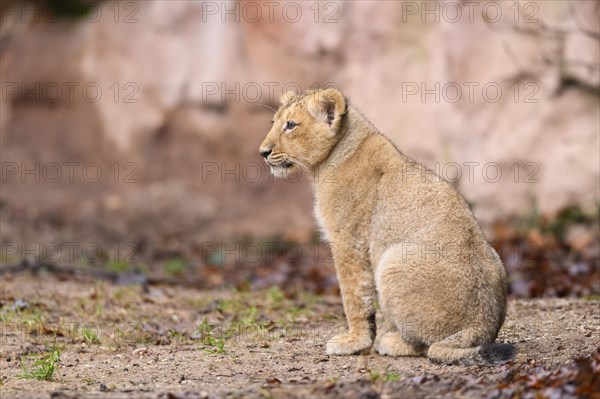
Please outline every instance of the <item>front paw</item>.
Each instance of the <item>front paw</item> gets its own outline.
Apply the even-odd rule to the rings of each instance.
[[[335,336],[328,341],[326,345],[326,351],[327,355],[351,355],[360,354],[371,349],[373,339],[369,336],[359,336],[347,334],[340,334]]]

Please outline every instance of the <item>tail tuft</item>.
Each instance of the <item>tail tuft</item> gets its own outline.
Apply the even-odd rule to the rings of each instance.
[[[503,364],[515,358],[516,352],[516,347],[511,344],[491,343],[493,344],[487,344],[482,346],[480,351],[479,356],[485,363],[495,365]]]

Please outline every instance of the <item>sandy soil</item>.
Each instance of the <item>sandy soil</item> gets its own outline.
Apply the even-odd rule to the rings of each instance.
[[[436,366],[423,358],[389,358],[375,354],[347,357],[329,357],[324,354],[324,341],[345,327],[341,302],[338,297],[306,295],[287,299],[277,288],[255,292],[223,291],[204,291],[167,286],[124,286],[69,280],[61,281],[50,275],[37,276],[18,275],[2,277],[0,301],[1,341],[0,364],[0,397],[5,398],[87,398],[318,397],[370,398],[505,397],[599,397],[593,392],[600,387],[600,302],[597,298],[510,300],[507,320],[498,340],[518,344],[518,354],[514,362],[496,367]],[[28,367],[50,347],[60,349],[60,363],[52,381],[19,378]],[[588,360],[574,360],[586,356]]]

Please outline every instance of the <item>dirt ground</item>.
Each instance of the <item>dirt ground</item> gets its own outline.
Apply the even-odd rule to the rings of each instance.
[[[228,290],[206,291],[170,286],[115,285],[101,282],[58,279],[51,275],[18,274],[2,276],[0,301],[1,341],[0,364],[0,397],[5,398],[246,398],[329,397],[352,398],[436,398],[440,397],[495,398],[513,397],[530,398],[600,397],[600,302],[599,298],[510,300],[508,315],[498,341],[516,343],[519,353],[514,361],[505,365],[490,367],[440,366],[421,358],[390,358],[375,354],[345,357],[328,357],[324,351],[324,344],[329,337],[345,328],[342,303],[337,296],[300,295],[287,299],[278,288],[252,292]],[[51,348],[60,351],[60,361],[51,381],[21,378],[25,370],[32,371],[34,362]]]

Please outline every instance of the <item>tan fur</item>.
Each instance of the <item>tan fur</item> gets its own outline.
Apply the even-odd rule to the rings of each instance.
[[[476,361],[483,348],[493,343],[505,318],[507,276],[499,257],[487,242],[466,202],[451,185],[401,153],[334,88],[282,96],[282,105],[275,115],[273,126],[260,148],[262,154],[272,151],[266,159],[275,175],[283,176],[298,167],[308,170],[314,178],[315,215],[332,247],[349,331],[333,338],[327,343],[326,352],[332,355],[356,354],[370,349],[375,339],[375,312],[374,299],[378,298],[384,321],[384,327],[375,341],[376,350],[382,354],[394,356],[427,356],[434,361],[448,363]],[[288,131],[284,128],[290,119],[298,124]]]

